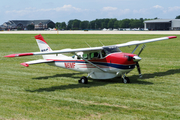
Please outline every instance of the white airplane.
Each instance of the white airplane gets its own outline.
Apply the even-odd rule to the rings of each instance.
[[[48,65],[55,66],[67,69],[75,70],[76,71],[88,73],[87,77],[83,76],[79,81],[79,83],[87,84],[88,82],[88,77],[90,77],[93,79],[111,79],[117,77],[122,77],[122,82],[125,83],[129,83],[130,81],[128,77],[126,77],[126,73],[127,74],[135,68],[135,66],[137,67],[139,74],[140,77],[142,77],[140,68],[138,63],[141,59],[139,56],[144,48],[146,43],[177,38],[176,36],[171,36],[165,37],[146,40],[140,41],[133,41],[121,44],[99,47],[84,48],[74,49],[65,49],[53,51],[49,46],[42,36],[43,35],[36,35],[35,38],[39,47],[40,51],[41,52],[21,53],[17,54],[13,54],[5,56],[3,57],[18,57],[25,56],[38,55],[42,55],[44,59],[36,60],[22,63],[20,64],[26,67],[29,67],[29,65],[43,63],[47,63]],[[135,45],[135,47],[132,53],[124,53],[118,48],[129,46],[133,46],[131,45]],[[140,44],[144,44],[138,54],[133,54]],[[63,53],[71,53],[75,54],[72,57],[63,55]]]

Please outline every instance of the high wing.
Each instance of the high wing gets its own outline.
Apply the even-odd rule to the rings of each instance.
[[[95,47],[91,48],[86,48],[72,49],[58,50],[47,52],[37,52],[25,53],[13,54],[5,56],[3,57],[16,57],[27,56],[36,55],[40,55],[55,54],[70,53],[81,52],[90,51],[94,51],[101,50],[104,48],[102,47]]]
[[[36,55],[40,55],[55,54],[70,53],[80,52],[93,51],[103,50],[103,47],[93,47],[91,48],[86,48],[72,49],[68,49],[60,50],[45,52],[37,52],[25,53],[13,54],[5,56],[3,57],[16,57],[27,56]],[[114,45],[112,46],[120,47],[124,47],[128,46],[137,45],[148,43],[153,42],[164,40],[172,39],[174,38],[178,38],[175,36],[166,36],[168,37],[164,37],[152,39],[139,41],[133,41],[121,44]]]
[[[176,38],[178,37],[174,36],[167,36],[169,37],[164,37],[152,39],[140,41],[131,41],[126,43],[120,44],[115,45],[118,47],[124,47],[128,46],[137,45],[148,43],[153,42],[165,40]]]

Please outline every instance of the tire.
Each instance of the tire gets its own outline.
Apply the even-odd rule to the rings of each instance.
[[[126,83],[130,83],[130,81],[128,77],[124,77],[126,78],[122,79],[122,82],[126,84]]]
[[[86,84],[88,83],[88,81],[87,77],[84,76],[80,78],[82,79],[79,80],[79,83]]]

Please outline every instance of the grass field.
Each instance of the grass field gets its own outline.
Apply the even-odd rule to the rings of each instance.
[[[89,79],[89,84],[78,84],[78,79],[86,74],[46,65],[46,64],[33,65],[28,68],[21,66],[20,63],[42,58],[39,56],[35,56],[15,58],[4,58],[3,56],[14,53],[31,52],[39,51],[38,47],[34,38],[35,35],[27,34],[19,35],[21,34],[1,34],[0,37],[0,119],[16,119],[21,120],[30,119],[37,120],[42,119],[53,120],[57,119],[61,120],[78,119],[83,120],[96,119],[111,120],[118,119],[125,120],[129,119],[133,120],[160,119],[180,119],[180,54],[180,35],[177,35],[178,38],[165,41],[156,42],[147,44],[145,49],[140,56],[143,60],[139,61],[143,75],[143,79],[139,79],[137,70],[135,69],[127,75],[131,79],[131,84],[123,84],[120,78],[104,81]],[[44,37],[47,42],[53,50],[69,48],[81,48],[88,47],[85,42],[85,41],[93,47],[102,45],[99,40],[105,45],[109,45],[122,43],[134,40],[141,40],[168,36],[170,35],[67,35],[51,35],[45,34]],[[134,48],[134,46],[130,48],[120,48],[124,52],[131,52]],[[138,53],[139,49],[135,52]]]

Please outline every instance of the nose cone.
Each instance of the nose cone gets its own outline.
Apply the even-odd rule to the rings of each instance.
[[[134,56],[133,59],[134,62],[137,62],[141,60],[142,59],[138,56]]]

